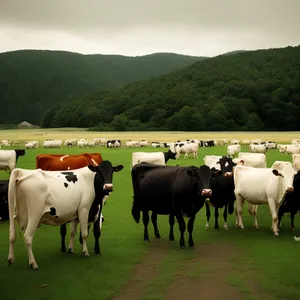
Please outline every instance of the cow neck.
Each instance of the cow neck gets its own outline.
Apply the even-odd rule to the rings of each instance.
[[[94,178],[94,184],[95,196],[95,200],[94,200],[98,205],[102,204],[102,200],[105,195],[105,191],[103,189],[104,181],[99,173],[96,173],[95,177]]]

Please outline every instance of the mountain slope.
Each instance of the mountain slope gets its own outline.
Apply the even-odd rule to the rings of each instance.
[[[231,55],[220,56],[198,62],[188,67],[170,74],[128,85],[122,88],[106,92],[91,95],[67,104],[51,108],[44,116],[42,125],[46,127],[76,126],[83,127],[96,127],[100,130],[232,130],[300,130],[300,46],[284,48],[242,52]]]
[[[124,85],[136,81],[168,73],[194,63],[205,58],[180,55],[169,53],[159,53],[137,57],[129,57],[117,55],[85,55],[74,53],[59,51],[31,50],[23,50],[19,51],[0,53],[0,97],[2,105],[2,113],[0,119],[0,123],[18,123],[24,120],[29,122],[38,124],[45,110],[58,103],[90,93]]]

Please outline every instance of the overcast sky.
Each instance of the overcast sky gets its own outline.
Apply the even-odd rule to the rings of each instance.
[[[82,53],[117,54],[134,56],[158,52],[171,52],[197,56],[212,56],[235,50],[247,50],[277,47],[295,46],[300,44],[300,0],[0,0],[0,52],[24,49],[40,49],[63,50]]]

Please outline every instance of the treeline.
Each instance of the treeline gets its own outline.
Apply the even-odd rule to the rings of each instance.
[[[0,53],[0,90],[1,108],[0,123],[12,123],[17,124],[25,120],[31,123],[39,125],[44,112],[55,104],[75,99],[89,93],[119,87],[132,82],[158,76],[184,67],[205,58],[180,55],[169,53],[159,53],[138,57],[128,57],[117,55],[85,55],[61,51],[26,50]]]
[[[153,79],[131,84],[119,89],[108,92],[96,93],[66,104],[55,106],[45,113],[42,122],[43,127],[62,127],[66,126],[83,127],[89,127],[99,130],[114,130],[118,131],[129,130],[143,131],[150,130],[195,131],[207,130],[212,131],[235,130],[247,131],[264,130],[300,130],[300,46],[276,49],[240,52],[233,55],[220,56],[202,61],[176,72]]]

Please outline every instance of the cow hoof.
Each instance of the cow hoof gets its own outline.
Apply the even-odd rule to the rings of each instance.
[[[61,252],[66,252],[66,248],[61,248]]]
[[[157,239],[161,239],[161,237],[162,236],[158,235],[154,237]]]
[[[289,229],[293,232],[296,230],[293,228]]]
[[[254,228],[258,230],[259,228],[259,226],[257,225],[253,225]]]
[[[29,265],[29,269],[30,268],[35,271],[38,271],[39,270],[38,266],[34,263],[33,263]]]
[[[181,250],[182,249],[186,249],[185,245],[180,245]]]
[[[278,232],[274,232],[274,236],[279,236],[279,233]]]
[[[210,228],[209,224],[208,226],[207,224],[205,227],[206,230],[209,230]]]
[[[73,250],[70,248],[68,250],[68,254],[74,254]]]
[[[227,231],[228,230],[228,226],[226,225],[224,225],[224,229]]]
[[[89,257],[90,256],[89,253],[84,251],[83,253],[82,251],[82,255],[85,257]]]
[[[144,238],[145,243],[146,242],[149,242],[149,239],[148,238]]]
[[[174,237],[169,237],[170,242],[171,241],[174,241],[175,240]]]
[[[15,261],[11,258],[9,258],[8,260],[8,264],[10,267],[13,263]]]
[[[192,244],[189,244],[189,248],[194,248],[194,243],[190,243]]]

